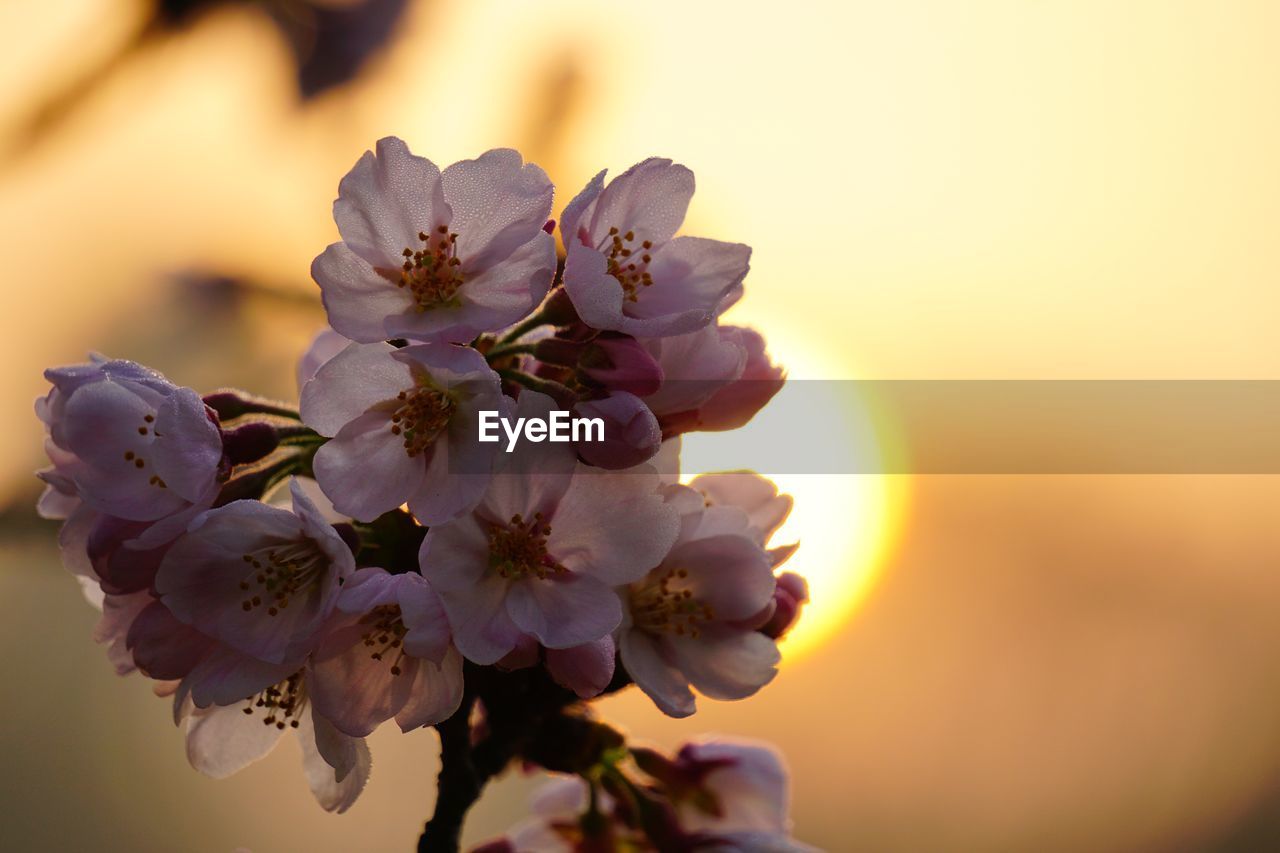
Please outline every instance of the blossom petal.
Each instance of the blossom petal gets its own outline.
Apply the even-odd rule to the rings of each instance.
[[[553,679],[560,685],[572,690],[581,698],[588,699],[600,694],[609,685],[614,673],[616,649],[612,636],[605,636],[595,642],[565,649],[548,649],[546,653],[546,666]]]
[[[395,716],[396,722],[404,732],[443,721],[453,715],[459,708],[463,694],[463,659],[456,650],[451,649],[438,665],[427,661],[418,661],[409,695],[409,700]]]
[[[418,234],[450,221],[451,215],[443,194],[440,171],[430,160],[412,154],[404,142],[396,137],[386,137],[376,142],[375,153],[367,151],[339,184],[339,198],[334,203],[334,217],[344,242],[370,265],[400,266],[402,249],[419,246]]]
[[[420,460],[408,458],[401,439],[390,432],[388,413],[370,412],[353,420],[341,429],[336,436],[318,450],[314,462],[316,478],[338,511],[360,521],[368,522],[401,505],[419,490],[425,475],[425,467]]]
[[[193,715],[187,720],[186,749],[188,760],[195,769],[218,780],[230,776],[269,753],[278,741],[282,732],[274,726],[264,725],[260,719],[244,715],[240,707],[215,707],[206,712]]]
[[[672,717],[681,718],[691,716],[696,709],[694,696],[681,672],[666,660],[660,640],[643,631],[634,629],[621,632],[618,639],[619,653],[622,663],[639,688],[653,700],[660,710]]]
[[[634,231],[636,242],[649,241],[660,244],[670,239],[682,224],[695,189],[694,173],[686,167],[664,158],[649,158],[631,167],[610,182],[596,200],[588,228],[592,238],[597,242],[606,235],[610,227],[617,227],[620,232]]]
[[[413,387],[413,379],[407,364],[390,357],[396,348],[383,342],[371,344],[352,343],[320,367],[313,379],[304,386],[300,399],[300,413],[305,422],[323,435],[334,436],[349,422],[361,416],[377,404],[395,399],[400,392]]]
[[[742,699],[752,695],[776,676],[780,655],[774,641],[760,633],[720,626],[707,626],[697,638],[680,637],[671,641],[677,665],[699,691],[713,699],[730,700]]]
[[[528,579],[511,584],[507,597],[507,611],[518,628],[534,636],[547,648],[567,648],[595,641],[614,630],[622,619],[621,604],[612,588],[596,578],[571,573],[566,575],[553,575],[544,580]]]
[[[313,655],[309,685],[315,709],[343,733],[352,737],[364,737],[400,710],[406,697],[395,689],[405,682],[406,674],[393,675],[391,657],[374,659],[362,639],[369,629],[367,625],[353,619],[327,635]]]
[[[439,590],[453,630],[454,642],[458,649],[467,659],[482,665],[493,664],[515,648],[522,633],[509,616],[506,604],[508,583],[494,573],[478,581],[472,588],[453,593]]]
[[[617,279],[608,274],[605,256],[592,247],[575,242],[568,245],[564,281],[564,287],[569,296],[576,311],[583,322],[592,328],[604,330],[614,330],[621,329],[623,322],[624,291]]]
[[[331,326],[340,334],[354,341],[370,343],[383,341],[391,337],[386,328],[387,320],[412,309],[412,296],[378,271],[343,242],[329,245],[311,264],[311,275],[321,290],[321,298]],[[391,269],[399,271],[397,262]]]
[[[547,548],[564,565],[574,571],[588,574],[610,585],[618,585],[637,580],[660,563],[675,540],[679,527],[675,510],[665,504],[657,492],[658,474],[647,466],[621,471],[608,471],[580,466],[550,522],[552,529]]]
[[[342,814],[357,800],[367,783],[371,770],[371,756],[367,745],[363,739],[350,739],[333,729],[324,718],[315,713],[313,708],[313,713],[303,715],[299,727],[295,732],[302,748],[304,772],[313,795],[326,811]],[[334,755],[339,751],[345,755],[340,767],[333,767]]]
[[[512,149],[493,149],[474,159],[457,162],[444,170],[441,177],[444,193],[452,212],[451,229],[458,234],[457,247],[464,275],[474,270],[483,269],[507,258],[518,248],[538,235],[550,215],[552,207],[553,187],[545,172],[533,163],[525,164],[519,152]]]
[[[654,284],[645,288],[636,301],[625,306],[627,315],[634,319],[628,331],[638,335],[668,335],[685,333],[707,325],[714,320],[718,305],[747,275],[751,250],[749,246],[704,238],[687,236],[677,238],[655,249],[648,269]],[[644,321],[660,320],[662,332],[654,331],[658,324]]]
[[[479,582],[488,569],[489,548],[487,535],[477,519],[468,515],[448,524],[430,529],[425,538],[419,552],[420,571],[438,593],[455,592],[462,594]]]

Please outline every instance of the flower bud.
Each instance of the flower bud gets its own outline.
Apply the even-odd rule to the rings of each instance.
[[[781,366],[774,365],[768,355],[764,338],[752,328],[725,326],[725,331],[736,332],[740,343],[746,351],[746,363],[741,376],[715,393],[700,409],[699,429],[706,431],[722,431],[736,429],[746,424],[783,387],[785,372]]]
[[[588,464],[612,470],[628,468],[645,462],[656,454],[662,443],[662,434],[656,418],[643,401],[630,393],[616,392],[607,397],[578,403],[573,410],[575,416],[583,418],[600,418],[604,424],[604,442],[581,441],[575,446],[579,454]]]
[[[809,600],[807,582],[799,575],[792,572],[785,572],[778,576],[775,591],[773,613],[765,623],[759,628],[759,632],[772,639],[780,638],[793,627],[798,618],[802,605]]]
[[[263,422],[249,422],[233,429],[222,431],[224,457],[233,465],[247,464],[260,460],[276,449],[278,445],[277,429],[273,425]]]
[[[580,373],[610,390],[623,391],[642,397],[657,392],[663,381],[663,370],[651,354],[634,337],[616,333],[603,333],[585,347],[578,364]]]

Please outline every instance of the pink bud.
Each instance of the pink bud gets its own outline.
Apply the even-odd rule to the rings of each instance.
[[[645,404],[634,395],[624,392],[616,392],[607,397],[578,403],[573,410],[576,417],[601,419],[604,424],[604,441],[579,441],[576,446],[578,453],[589,464],[612,470],[627,468],[645,462],[656,454],[662,443],[661,430],[655,417]]]
[[[664,376],[662,368],[650,353],[635,339],[628,335],[605,332],[586,346],[579,361],[579,372],[610,390],[623,391],[642,397],[655,393],[661,387]]]
[[[726,326],[724,330],[738,333],[739,341],[746,351],[746,364],[741,376],[715,393],[700,409],[699,429],[706,431],[722,431],[735,429],[746,424],[783,387],[785,370],[781,367],[773,364],[768,355],[764,338],[754,329]]]
[[[793,627],[799,615],[801,606],[809,600],[807,582],[799,575],[792,572],[785,572],[778,576],[774,597],[774,607],[772,616],[757,630],[774,640],[782,636]]]

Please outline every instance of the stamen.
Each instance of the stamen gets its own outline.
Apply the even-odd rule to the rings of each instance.
[[[297,672],[278,684],[267,688],[255,696],[245,700],[248,704],[243,710],[244,714],[251,716],[255,713],[255,708],[262,708],[264,716],[263,725],[272,725],[281,730],[287,727],[298,728],[300,716],[305,706],[306,700],[305,683],[301,672]]]
[[[526,522],[520,514],[514,515],[507,525],[492,525],[489,534],[489,565],[504,578],[516,578],[533,577],[544,579],[551,575],[566,572],[566,568],[554,560],[547,552],[546,538],[551,532],[551,527],[544,523],[543,515],[539,512]]]
[[[370,658],[376,661],[382,661],[390,654],[390,675],[397,676],[403,673],[400,663],[404,657],[403,640],[408,631],[403,622],[399,605],[380,605],[359,619],[360,624],[369,626],[368,630],[362,634],[361,639],[364,646],[371,649]]]
[[[408,289],[414,299],[416,312],[421,313],[443,306],[454,306],[458,304],[457,293],[464,282],[464,277],[459,269],[461,262],[456,253],[457,234],[449,232],[448,226],[440,224],[431,235],[422,230],[416,235],[422,244],[421,248],[405,248],[401,253],[405,259],[399,271],[387,273],[388,277],[395,276],[394,280],[398,288]]]
[[[404,447],[408,456],[414,458],[425,451],[447,427],[456,408],[456,402],[447,392],[421,379],[417,387],[398,393],[391,419],[390,431],[393,435],[402,436]]]
[[[624,300],[631,302],[636,302],[641,289],[653,285],[653,280],[647,269],[652,257],[647,251],[640,255],[639,265],[633,260],[635,236],[634,231],[628,230],[625,235],[620,235],[618,227],[610,227],[607,238],[596,248],[606,255],[607,273],[618,280],[624,291]],[[641,249],[648,250],[652,248],[652,241],[646,240],[640,244]]]
[[[691,590],[678,588],[688,575],[685,569],[668,569],[643,582],[633,585],[630,591],[630,606],[633,622],[638,626],[650,632],[697,638],[700,633],[700,626],[715,620],[713,607],[695,598]]]
[[[312,539],[302,539],[295,542],[265,548],[243,555],[242,559],[256,570],[255,574],[240,581],[239,589],[247,594],[242,602],[242,609],[247,612],[262,606],[264,599],[268,602],[266,613],[272,618],[288,607],[292,599],[311,590],[322,580],[330,567],[329,558]]]

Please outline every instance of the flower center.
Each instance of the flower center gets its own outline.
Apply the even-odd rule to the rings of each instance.
[[[288,607],[292,598],[313,588],[323,577],[329,567],[328,557],[316,543],[308,538],[282,545],[264,548],[243,555],[242,560],[256,571],[240,582],[239,587],[246,595],[241,608],[247,612],[265,605],[267,614],[273,617]]]
[[[652,256],[647,252],[652,248],[652,241],[644,240],[638,247],[634,246],[635,234],[630,230],[620,235],[618,227],[610,227],[607,238],[596,248],[606,255],[607,273],[618,280],[624,291],[624,298],[631,302],[636,302],[641,288],[648,287],[654,283],[647,269]],[[638,258],[634,257],[637,249],[641,252]]]
[[[143,469],[146,465],[144,457],[136,451],[130,450],[123,453],[123,457],[126,463],[131,463],[136,469]],[[155,435],[154,427],[155,417],[152,413],[144,416],[142,424],[137,429],[139,436]],[[157,475],[153,474],[148,478],[148,485],[167,490],[167,485],[163,479]]]
[[[361,637],[364,646],[370,649],[370,658],[376,661],[383,661],[385,656],[390,656],[391,665],[390,671],[393,676],[401,675],[402,670],[399,664],[404,655],[403,642],[407,629],[402,620],[401,611],[398,605],[381,605],[362,616],[359,623],[368,627]]]
[[[456,242],[458,235],[450,232],[447,226],[439,225],[433,233],[419,232],[418,237],[422,244],[421,248],[405,248],[402,253],[405,259],[395,286],[409,291],[416,305],[415,310],[419,314],[438,307],[457,304],[456,293],[465,280],[460,270],[461,260],[457,257]]]
[[[674,634],[680,636],[699,637],[700,626],[714,620],[715,616],[712,607],[695,598],[691,590],[677,588],[688,575],[686,569],[668,569],[632,587],[630,591],[630,609],[634,624],[649,632]]]
[[[429,384],[420,384],[414,388],[397,394],[398,407],[392,413],[390,430],[393,435],[402,436],[405,450],[410,458],[416,457],[427,449],[447,426],[456,408],[456,403],[446,391]]]
[[[300,727],[299,719],[306,702],[303,674],[300,670],[278,684],[267,688],[255,696],[246,700],[249,704],[243,709],[243,713],[250,716],[254,715],[256,709],[262,709],[264,725],[273,725],[278,729]]]
[[[551,575],[566,572],[566,568],[554,560],[547,552],[546,539],[552,528],[544,523],[542,513],[537,512],[530,521],[525,521],[520,514],[515,514],[507,525],[492,525],[489,535],[489,565],[503,577],[515,579],[529,577],[544,579]]]

